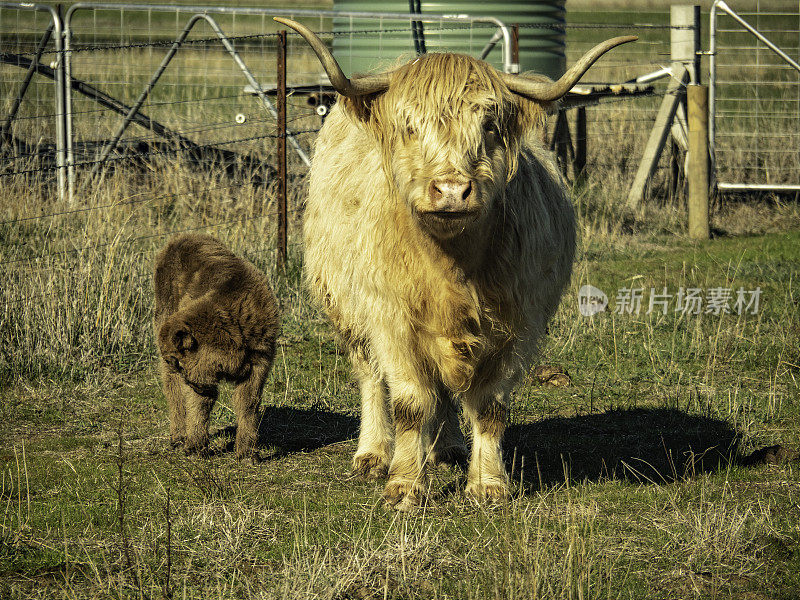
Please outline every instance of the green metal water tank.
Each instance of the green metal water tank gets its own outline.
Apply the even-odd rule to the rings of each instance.
[[[495,17],[509,27],[520,24],[519,46],[520,70],[537,72],[557,79],[565,70],[565,26],[566,21],[565,0],[536,1],[524,0],[500,2],[483,1],[420,1],[422,14],[465,14],[476,17],[485,16]],[[394,63],[399,56],[413,57],[416,51],[411,27],[408,21],[384,19],[339,17],[334,19],[333,52],[345,72],[349,74],[380,70]],[[460,23],[423,23],[425,48],[429,52],[458,52],[478,56],[496,29],[487,24],[470,27]],[[338,11],[396,13],[409,13],[409,2],[395,1],[381,2],[358,0],[334,0],[334,9]],[[502,70],[503,62],[499,43],[486,59],[495,67]]]

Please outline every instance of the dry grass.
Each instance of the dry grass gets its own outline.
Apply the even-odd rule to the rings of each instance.
[[[353,388],[338,393],[333,413],[311,408],[296,390],[281,409],[282,385],[267,392],[267,422],[264,438],[273,455],[255,469],[238,466],[222,438],[221,454],[205,461],[166,451],[165,411],[152,371],[142,377],[106,380],[102,385],[18,388],[4,398],[24,398],[25,405],[14,409],[16,426],[3,446],[2,493],[4,509],[0,538],[0,587],[4,597],[88,597],[353,598],[657,598],[740,597],[777,597],[797,591],[791,573],[800,541],[796,534],[797,472],[789,466],[751,472],[732,465],[717,472],[685,476],[670,484],[628,481],[625,477],[582,478],[562,475],[530,489],[517,471],[515,497],[507,504],[479,507],[462,498],[463,475],[445,470],[434,472],[433,496],[427,508],[411,515],[385,509],[380,498],[381,486],[352,480],[346,473],[355,444],[352,422],[336,423],[355,406]],[[308,385],[301,356],[292,356],[287,368],[296,388]],[[548,396],[562,409],[569,406],[569,396],[534,392],[534,403],[517,398],[523,412]],[[541,449],[542,469],[557,442]],[[627,424],[622,416],[603,435]],[[572,436],[587,430],[576,419]],[[230,423],[230,415],[222,414],[218,424]],[[126,422],[119,439],[119,418]],[[290,450],[299,441],[305,450]]]
[[[625,195],[659,98],[604,106],[590,111],[589,182],[573,189],[581,233],[573,284],[550,328],[546,360],[567,367],[573,386],[547,389],[529,378],[516,390],[505,450],[515,495],[507,505],[475,506],[463,498],[464,474],[458,470],[436,470],[427,507],[409,516],[387,511],[380,498],[381,485],[356,481],[347,474],[357,435],[358,393],[328,325],[302,290],[299,227],[303,193],[302,178],[292,181],[289,271],[284,275],[274,269],[274,189],[246,168],[229,177],[217,164],[192,165],[179,152],[120,166],[94,182],[81,169],[82,192],[73,206],[55,199],[50,172],[1,177],[0,206],[0,597],[183,597],[376,599],[381,598],[792,598],[800,590],[799,477],[796,463],[743,468],[737,458],[769,444],[795,445],[800,431],[798,275],[800,214],[795,203],[776,199],[721,203],[712,217],[718,239],[694,245],[684,237],[683,182],[663,167],[651,183],[652,198],[638,212],[625,209]],[[213,232],[268,273],[284,309],[284,333],[265,395],[260,437],[264,461],[252,469],[237,464],[230,452],[234,419],[226,391],[214,415],[213,458],[201,460],[168,450],[166,406],[159,389],[150,330],[152,257],[170,233],[194,229]],[[762,287],[764,302],[758,315],[660,314],[577,316],[574,297],[582,284],[593,283],[613,297],[619,287]],[[152,114],[176,129],[191,123],[223,122],[254,100],[238,97],[230,102],[151,105]],[[271,162],[272,141],[233,144],[232,148]],[[111,120],[86,115],[86,138],[106,136]],[[221,128],[193,133],[199,141],[215,142],[232,132]],[[126,58],[133,68],[145,55],[137,49]],[[213,60],[207,73],[221,73],[227,63]],[[225,85],[238,90],[238,73]]]
[[[43,196],[50,187],[27,187],[20,178],[5,197],[2,340],[4,381],[0,399],[3,520],[0,530],[0,595],[11,598],[63,597],[412,598],[690,598],[791,596],[796,590],[798,472],[792,464],[749,471],[735,464],[736,455],[772,443],[792,444],[800,431],[797,409],[796,233],[797,211],[793,204],[726,206],[717,221],[750,233],[780,228],[783,233],[762,237],[755,249],[748,238],[726,237],[699,247],[685,244],[680,207],[650,203],[638,214],[623,209],[624,187],[606,181],[576,190],[582,238],[573,286],[552,325],[547,360],[568,366],[574,387],[551,391],[528,381],[517,391],[506,446],[516,492],[510,504],[478,508],[463,498],[463,473],[443,469],[433,475],[431,503],[418,514],[398,515],[383,508],[379,485],[354,481],[347,475],[357,430],[357,393],[330,331],[298,283],[299,249],[295,244],[288,278],[275,273],[271,188],[246,180],[236,181],[179,163],[158,163],[153,170],[118,169],[81,199],[80,212],[20,222],[20,216],[73,210]],[[284,335],[264,400],[265,412],[260,435],[265,462],[252,469],[237,465],[231,454],[233,414],[225,393],[215,414],[214,458],[202,461],[167,450],[166,410],[155,373],[150,328],[150,260],[169,232],[197,227],[214,232],[269,273],[285,310]],[[575,316],[573,297],[587,281],[612,294],[622,285],[764,287],[765,309],[758,316],[604,316],[588,321]],[[300,207],[299,187],[291,207]],[[763,593],[765,580],[776,594]]]

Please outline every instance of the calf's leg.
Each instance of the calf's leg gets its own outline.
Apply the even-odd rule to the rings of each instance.
[[[249,377],[237,384],[233,396],[234,409],[237,419],[237,426],[235,444],[235,452],[237,460],[252,460],[255,456],[256,447],[258,440],[259,410],[263,388],[270,367],[270,363],[256,363],[252,365]]]
[[[203,455],[207,454],[209,441],[209,428],[210,414],[218,395],[217,387],[209,388],[208,393],[200,394],[184,382],[181,382],[186,408],[186,437],[184,449],[188,453],[197,453]]]
[[[185,442],[186,434],[186,409],[182,378],[177,374],[169,370],[165,362],[161,359],[161,368],[163,389],[167,404],[170,423],[170,442],[173,447],[180,446]]]

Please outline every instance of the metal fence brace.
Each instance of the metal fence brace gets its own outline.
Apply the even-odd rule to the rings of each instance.
[[[37,11],[49,14],[50,22],[46,31],[51,32],[54,44],[55,56],[52,67],[55,87],[55,105],[54,116],[56,128],[56,167],[59,197],[63,201],[66,197],[67,159],[67,149],[68,141],[66,131],[66,120],[67,108],[65,94],[65,63],[63,55],[63,28],[61,16],[58,11],[51,6],[31,3],[0,2],[0,9],[5,9],[25,11]],[[36,70],[38,61],[49,40],[50,34],[45,32],[37,50],[36,57],[29,67],[26,81],[18,92],[18,101],[20,104],[27,90],[30,78]],[[19,106],[18,102],[3,127],[4,136],[10,132],[11,122]]]

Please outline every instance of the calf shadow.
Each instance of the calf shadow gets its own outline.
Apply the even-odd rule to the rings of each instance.
[[[506,466],[514,481],[521,483],[524,489],[531,491],[570,481],[617,479],[646,483],[666,483],[706,472],[712,472],[740,459],[739,450],[741,435],[726,422],[718,419],[693,415],[675,409],[651,409],[637,408],[564,418],[556,417],[529,424],[509,426],[503,443]]]
[[[279,457],[293,452],[312,451],[331,444],[351,439],[358,435],[359,419],[352,416],[320,409],[298,409],[287,407],[265,407],[259,429],[259,442],[262,447],[271,446],[278,450],[272,457]]]
[[[359,420],[351,416],[320,409],[299,409],[288,407],[278,407],[268,406],[263,408],[258,431],[258,448],[271,459],[281,458],[292,453],[313,451],[328,445],[354,438],[358,435]],[[215,436],[227,436],[229,440],[224,450],[228,452],[233,451],[236,432],[236,425],[231,425],[218,431]],[[270,447],[273,451],[267,452]]]

